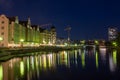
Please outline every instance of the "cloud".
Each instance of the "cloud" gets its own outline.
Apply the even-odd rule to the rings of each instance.
[[[11,9],[13,6],[13,0],[0,0],[0,7],[4,9]]]

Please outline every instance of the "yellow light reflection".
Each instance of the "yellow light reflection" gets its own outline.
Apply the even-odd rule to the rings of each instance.
[[[40,70],[42,67],[42,59],[40,55]]]
[[[113,60],[116,65],[117,63],[117,51],[115,49],[113,52]]]
[[[52,54],[48,54],[48,64],[49,68],[52,67]]]
[[[24,62],[22,60],[20,63],[20,73],[22,77],[24,74]]]
[[[85,66],[85,53],[83,53],[81,55],[82,65],[83,69]]]
[[[98,62],[98,52],[96,50],[96,67],[97,69],[99,65]]]
[[[3,80],[3,68],[1,64],[0,65],[0,80]]]
[[[45,70],[47,66],[46,58],[46,55],[41,56],[44,58],[42,58],[43,60],[43,66]]]
[[[27,68],[29,72],[29,58],[27,58]]]
[[[62,51],[60,54],[60,64],[66,64],[64,65],[68,66],[67,53],[66,51]]]

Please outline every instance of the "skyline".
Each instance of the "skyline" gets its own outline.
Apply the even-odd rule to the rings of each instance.
[[[55,25],[57,32],[58,37],[63,37],[67,38],[67,32],[63,30],[68,26],[66,25],[70,25],[72,29],[71,30],[71,38],[74,39],[107,39],[108,37],[107,35],[108,27],[117,27],[119,31],[120,30],[119,25],[120,27],[120,15],[119,17],[120,12],[119,10],[120,6],[120,4],[119,6],[120,1],[116,0],[113,1],[113,0],[106,1],[102,0],[97,1],[93,0],[89,1],[90,0],[85,0],[77,1],[79,0],[74,0],[74,2],[71,0],[62,0],[58,1],[52,0],[51,1],[47,0],[38,0],[34,1],[30,0],[22,0],[18,1],[8,0],[1,0],[0,3],[0,10],[1,10],[0,14],[4,14],[8,16],[17,16],[21,19],[19,20],[27,20],[28,17],[32,18],[31,19],[32,24],[36,24],[41,25],[51,23]]]

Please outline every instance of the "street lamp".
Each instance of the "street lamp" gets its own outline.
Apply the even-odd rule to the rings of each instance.
[[[0,37],[0,44],[1,46],[1,41],[3,41],[3,39],[4,38]]]
[[[21,45],[22,48],[23,46],[24,39],[20,39]]]

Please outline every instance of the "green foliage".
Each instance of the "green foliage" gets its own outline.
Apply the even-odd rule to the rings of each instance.
[[[119,32],[115,41],[116,41],[117,45],[120,46],[120,32]]]

